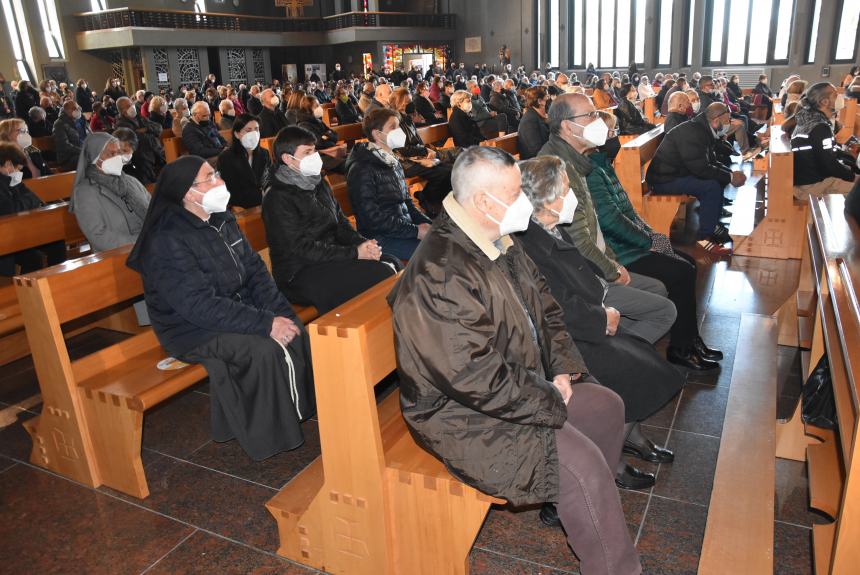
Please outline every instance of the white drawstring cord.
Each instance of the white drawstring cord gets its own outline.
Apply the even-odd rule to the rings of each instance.
[[[295,370],[293,361],[286,347],[282,342],[275,339],[275,340],[284,352],[285,360],[288,367],[289,379],[289,383],[291,398],[294,404],[299,420],[301,420],[302,416],[299,405],[299,397],[296,380]]]

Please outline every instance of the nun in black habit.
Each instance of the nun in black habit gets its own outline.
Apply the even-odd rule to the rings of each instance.
[[[257,461],[300,446],[304,440],[299,423],[313,415],[315,405],[308,336],[288,301],[277,288],[264,263],[241,232],[233,215],[226,210],[229,194],[222,180],[202,157],[185,156],[165,166],[157,182],[140,234],[126,264],[141,274],[149,316],[160,343],[173,356],[185,362],[204,364],[210,379],[212,438],[221,443],[235,438],[250,457]]]

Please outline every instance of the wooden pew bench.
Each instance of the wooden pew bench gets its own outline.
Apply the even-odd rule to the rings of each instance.
[[[680,206],[685,204],[691,197],[686,195],[659,195],[648,192],[645,177],[648,166],[663,138],[663,125],[659,123],[657,127],[622,145],[614,164],[617,175],[634,208],[655,231],[669,235],[672,222]]]
[[[496,147],[504,150],[519,160],[518,141],[518,134],[514,132],[492,139],[488,140],[482,144],[492,147]]]
[[[67,203],[63,202],[34,210],[0,217],[0,256],[63,240],[69,245],[85,240],[74,215],[69,213]],[[14,287],[11,283],[0,287],[0,366],[30,354],[24,331],[24,322],[16,296]]]
[[[800,259],[803,250],[804,230],[808,209],[805,203],[795,201],[793,195],[794,165],[790,139],[782,133],[781,126],[773,125],[770,132],[769,150],[767,156],[767,200],[765,216],[748,236],[736,239],[734,243],[734,254],[738,255],[782,259]]]
[[[441,123],[419,128],[417,131],[425,145],[431,145],[438,148],[449,148],[454,147],[453,139],[450,134],[447,123]]]
[[[46,204],[67,200],[71,197],[76,172],[70,171],[25,180],[24,183],[28,188]]]
[[[399,392],[394,391],[377,404],[374,387],[396,369],[391,311],[385,299],[397,278],[392,277],[313,322],[309,327],[311,342],[322,454],[266,504],[278,524],[280,543],[278,553],[293,560],[329,572],[367,575],[424,574],[464,574],[468,572],[468,554],[491,503],[503,503],[459,482],[441,462],[417,445],[406,427],[399,408]]]
[[[845,98],[845,107],[839,112],[839,121],[842,126],[840,130],[836,135],[836,140],[841,144],[846,142],[855,132],[856,117],[858,112],[858,101],[853,98]]]

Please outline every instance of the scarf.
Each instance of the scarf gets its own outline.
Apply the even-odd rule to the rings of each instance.
[[[802,136],[807,136],[814,128],[820,124],[826,124],[832,128],[832,124],[825,114],[818,110],[810,108],[802,103],[795,115],[796,125],[792,133],[791,137]]]
[[[314,190],[322,179],[322,175],[309,176],[305,176],[285,164],[281,164],[274,173],[277,180],[285,184],[295,186],[304,190]]]

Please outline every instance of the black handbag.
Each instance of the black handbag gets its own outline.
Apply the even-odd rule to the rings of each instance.
[[[802,418],[804,422],[820,428],[834,430],[837,425],[836,407],[828,358],[825,353],[819,361],[802,388]]]

